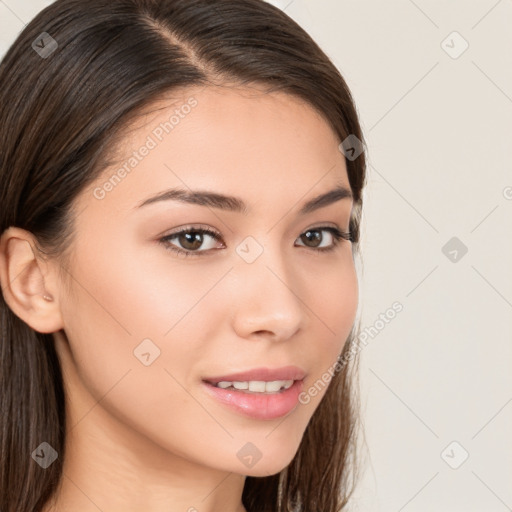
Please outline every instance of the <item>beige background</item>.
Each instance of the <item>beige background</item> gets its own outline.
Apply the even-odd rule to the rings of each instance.
[[[366,439],[365,472],[350,510],[370,512],[471,512],[502,512],[512,509],[512,50],[512,0],[387,0],[271,0],[305,27],[337,65],[353,92],[369,148],[369,177],[363,223],[363,267],[359,269],[361,288],[361,320],[369,341],[361,353],[361,388]],[[0,56],[36,13],[51,2],[36,0],[0,0]],[[396,301],[404,308],[386,323],[381,320]],[[443,247],[455,236],[454,246]]]

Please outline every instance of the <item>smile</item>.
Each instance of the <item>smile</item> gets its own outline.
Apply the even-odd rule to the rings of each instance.
[[[217,387],[224,389],[233,389],[257,393],[273,393],[288,389],[294,384],[294,380],[277,380],[273,381],[236,381],[232,382],[226,381],[221,381],[214,385]]]

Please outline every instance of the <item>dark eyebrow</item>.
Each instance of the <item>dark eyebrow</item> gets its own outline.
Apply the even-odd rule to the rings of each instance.
[[[170,200],[174,200],[190,204],[211,207],[243,214],[248,215],[249,209],[243,200],[237,197],[206,191],[189,191],[177,188],[178,189],[170,189],[149,198],[140,203],[137,208],[160,201]],[[350,190],[344,186],[340,185],[335,188],[312,199],[306,202],[299,211],[299,215],[304,215],[343,199],[354,199]]]

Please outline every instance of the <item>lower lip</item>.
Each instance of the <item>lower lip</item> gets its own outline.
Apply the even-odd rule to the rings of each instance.
[[[207,392],[222,403],[242,414],[252,418],[267,420],[278,418],[286,415],[292,411],[298,403],[298,399],[302,389],[303,381],[295,381],[289,389],[274,393],[254,393],[231,389],[222,389],[203,381],[203,384]]]

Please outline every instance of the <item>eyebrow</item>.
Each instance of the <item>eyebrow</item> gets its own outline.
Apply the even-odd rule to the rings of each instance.
[[[161,201],[172,200],[179,201],[185,203],[215,208],[238,213],[248,214],[250,210],[241,198],[208,191],[189,191],[182,189],[177,188],[167,190],[149,198],[138,204],[138,208]],[[319,195],[307,201],[301,208],[297,214],[304,215],[344,199],[354,199],[351,190],[342,185],[340,185],[329,191]]]

